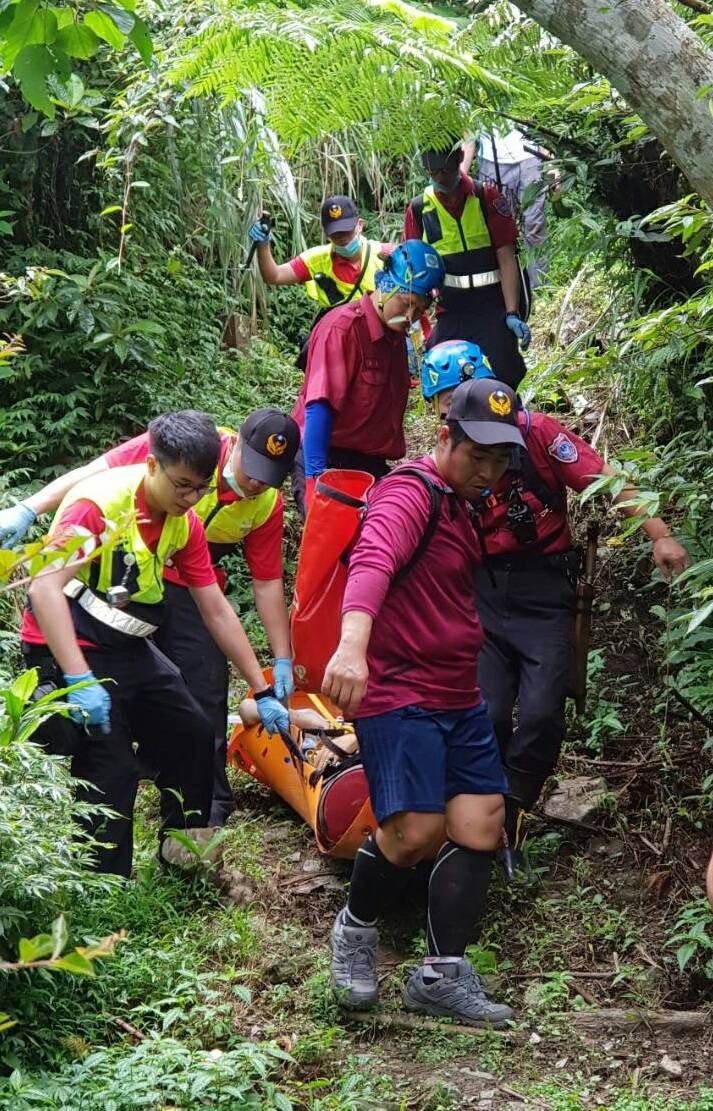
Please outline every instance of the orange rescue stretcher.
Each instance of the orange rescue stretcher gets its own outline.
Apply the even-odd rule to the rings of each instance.
[[[299,691],[289,699],[290,716],[297,721],[312,720],[319,721],[319,728],[302,728],[297,722],[291,725],[289,737],[269,736],[259,723],[235,725],[229,742],[228,759],[245,772],[274,791],[312,827],[319,850],[332,858],[353,859],[359,847],[376,826],[370,803],[366,778],[357,753],[348,752],[355,740],[352,729],[339,718],[337,709],[326,698]],[[327,755],[339,757],[334,763],[324,762]]]
[[[376,825],[368,795],[366,778],[358,756],[353,728],[340,717],[338,709],[319,693],[327,664],[339,640],[342,600],[347,574],[347,554],[357,532],[373,477],[361,471],[329,470],[320,475],[306,521],[300,547],[291,620],[291,631],[297,692],[288,701],[293,722],[288,736],[270,738],[261,727],[253,707],[241,704],[241,723],[235,726],[229,743],[228,759],[275,792],[312,827],[320,851],[332,857],[350,859]],[[338,757],[336,763],[325,763],[328,752]]]

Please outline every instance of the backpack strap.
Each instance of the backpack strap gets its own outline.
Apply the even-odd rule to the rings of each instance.
[[[428,491],[430,498],[429,515],[426,527],[414,551],[408,561],[397,573],[392,581],[392,585],[399,585],[413,569],[425,553],[438,527],[440,519],[443,497],[452,493],[449,489],[441,486],[422,470],[414,466],[403,466],[393,473],[400,475],[408,475],[418,478]]]
[[[561,491],[552,489],[541,476],[535,466],[527,449],[527,444],[531,430],[532,422],[531,413],[526,409],[522,409],[525,416],[525,426],[523,430],[523,438],[525,442],[525,448],[513,448],[510,470],[521,477],[524,488],[534,494],[544,507],[552,511],[563,512],[567,506],[566,497]]]

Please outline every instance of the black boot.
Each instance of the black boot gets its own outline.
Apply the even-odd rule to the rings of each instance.
[[[521,804],[521,800],[510,794],[505,799],[505,819],[504,832],[505,846],[496,852],[496,859],[502,871],[506,885],[519,888],[530,888],[536,883],[523,847],[524,840],[523,827],[526,813]]]

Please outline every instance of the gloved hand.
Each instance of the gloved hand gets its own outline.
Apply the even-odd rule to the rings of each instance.
[[[260,244],[270,243],[271,238],[271,233],[269,227],[266,228],[263,220],[256,220],[251,226],[248,233],[250,239],[254,242]]]
[[[527,350],[531,341],[531,331],[527,323],[519,318],[516,313],[508,313],[506,316],[506,325],[521,343],[522,349]]]
[[[0,511],[0,547],[11,548],[20,543],[28,529],[36,519],[36,513],[26,503],[22,502],[16,505]]]
[[[98,726],[103,734],[109,734],[111,730],[110,719],[111,698],[105,687],[97,682],[92,670],[78,675],[64,674],[65,683],[69,686],[80,682],[93,681],[93,685],[71,692],[67,697],[67,701],[77,708],[70,712],[71,719],[80,725],[93,726]]]
[[[270,688],[265,692],[260,692],[260,696],[256,697],[257,710],[261,723],[269,734],[273,735],[279,732],[280,728],[289,732],[289,716],[287,711],[275,695],[274,689]]]
[[[274,685],[276,696],[280,701],[285,701],[290,695],[294,693],[295,688],[292,667],[292,661],[290,657],[279,657],[274,659],[272,667]]]

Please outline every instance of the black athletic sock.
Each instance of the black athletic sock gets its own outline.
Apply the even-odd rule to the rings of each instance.
[[[427,947],[429,957],[462,957],[468,944],[474,940],[479,922],[484,914],[490,879],[493,852],[482,852],[465,848],[448,840],[440,850],[432,871],[429,884]]]
[[[360,925],[373,925],[383,908],[396,896],[407,881],[410,869],[399,867],[388,861],[379,848],[372,834],[357,852],[352,875],[346,914],[347,924]]]

